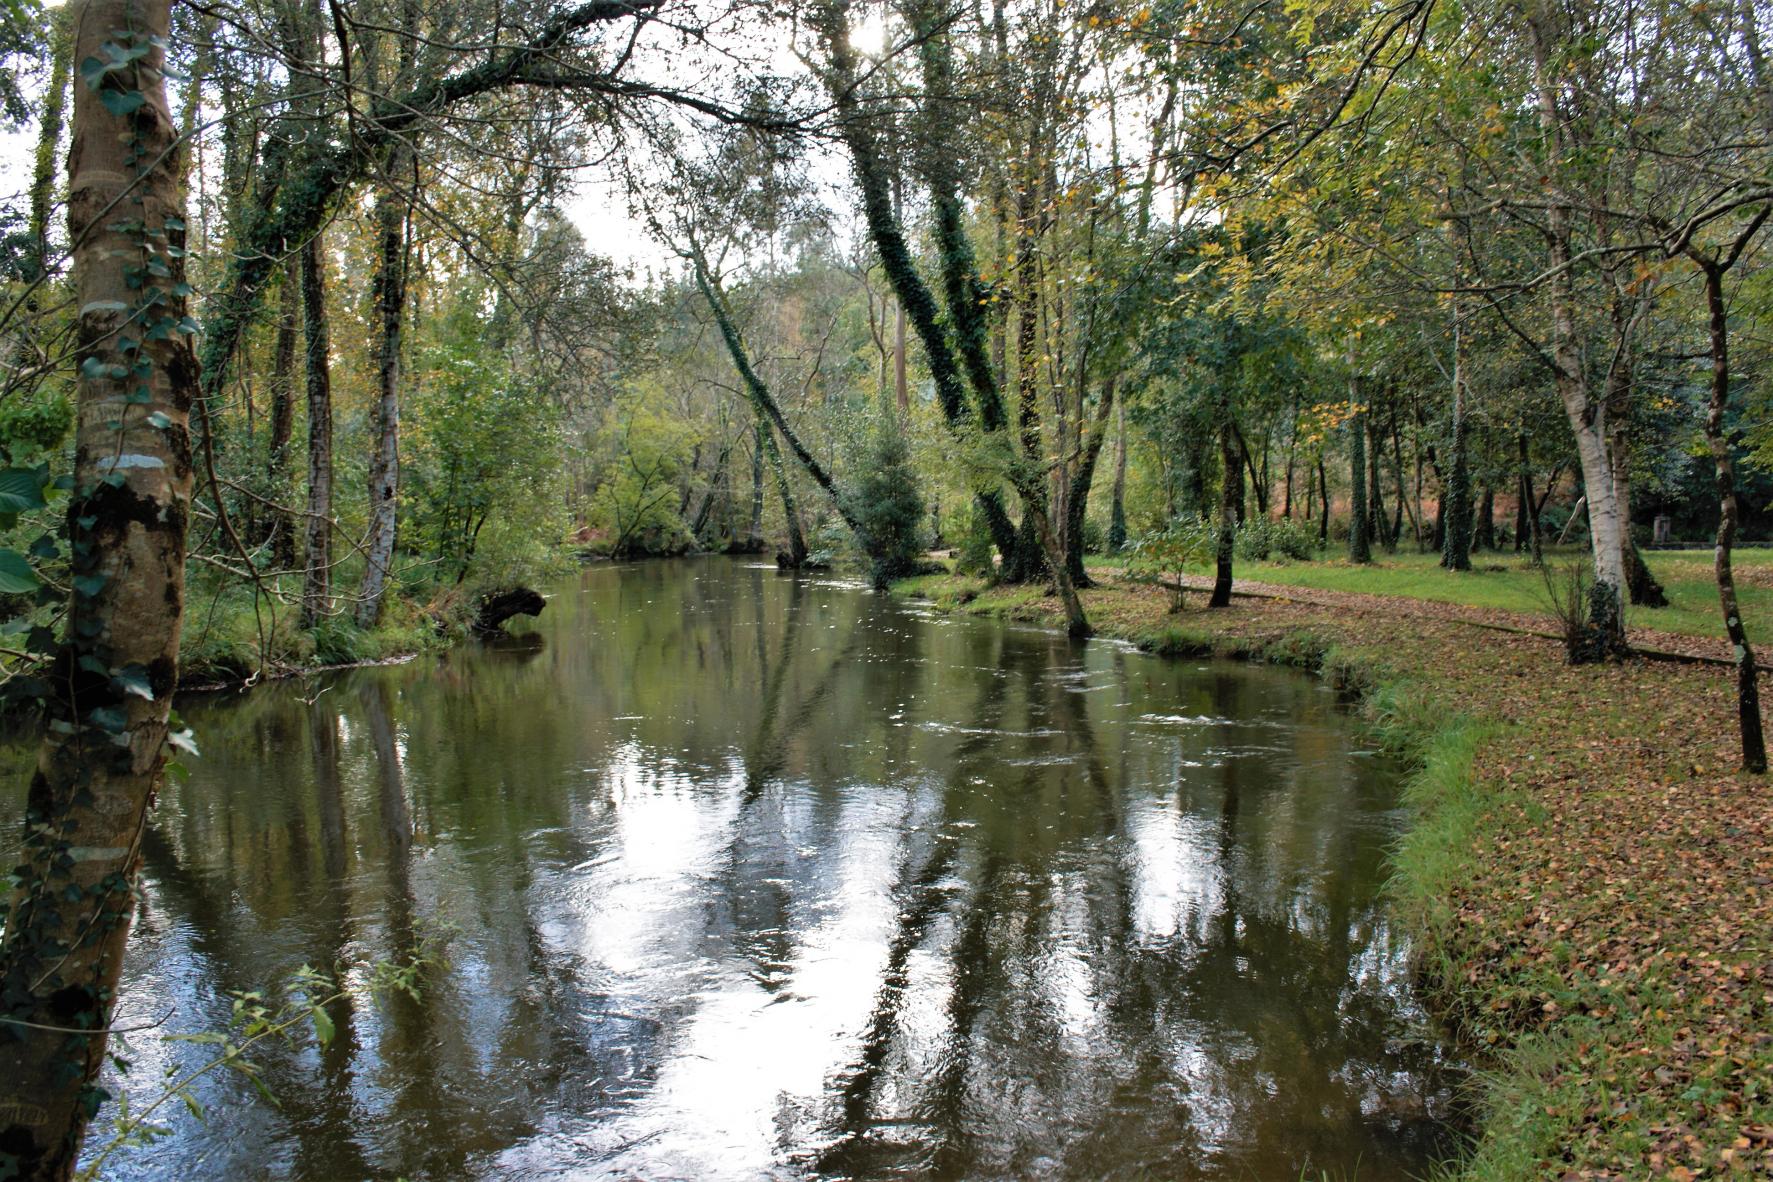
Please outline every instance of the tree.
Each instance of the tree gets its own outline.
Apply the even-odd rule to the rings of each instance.
[[[79,309],[78,447],[67,520],[74,583],[60,652],[46,684],[47,727],[26,807],[21,865],[0,944],[0,1045],[4,1045],[9,1096],[0,1147],[21,1179],[64,1179],[72,1174],[85,1126],[104,1096],[96,1085],[134,903],[140,834],[166,757],[170,700],[177,678],[192,470],[188,417],[198,378],[186,308],[181,153],[163,79],[171,6],[159,0],[83,0],[75,26],[80,79],[75,94],[69,177],[69,228]]]

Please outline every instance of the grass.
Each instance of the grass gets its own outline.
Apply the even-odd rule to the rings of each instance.
[[[1730,676],[1710,667],[1641,662],[1571,669],[1555,640],[1478,630],[1428,618],[1280,600],[1243,600],[1226,610],[1170,612],[1163,592],[1116,583],[1084,593],[1096,629],[1163,653],[1241,657],[1314,669],[1357,698],[1378,736],[1416,761],[1405,795],[1414,819],[1394,855],[1392,888],[1401,920],[1414,932],[1424,993],[1475,1059],[1479,1122],[1469,1154],[1446,1175],[1467,1182],[1525,1179],[1763,1178],[1773,1174],[1773,929],[1773,791],[1764,779],[1738,776]],[[955,576],[933,576],[896,589],[948,609],[1059,623],[1054,599]],[[1658,565],[1696,583],[1679,565],[1709,570],[1704,555],[1656,555]],[[1398,559],[1429,583],[1453,578],[1419,559]],[[1322,575],[1335,564],[1301,564],[1284,570]],[[1360,580],[1382,573],[1341,569]]]
[[[433,649],[447,642],[418,604],[407,598],[391,595],[386,602],[382,621],[373,629],[359,629],[347,613],[327,618],[312,629],[299,629],[294,606],[281,605],[272,613],[261,598],[256,614],[251,590],[233,582],[219,587],[209,580],[193,579],[186,594],[189,611],[181,637],[180,680],[186,687],[236,682],[259,670],[280,671],[371,662]]]
[[[1440,568],[1437,555],[1401,551],[1392,556],[1375,549],[1374,562],[1363,566],[1350,564],[1333,549],[1325,559],[1307,562],[1236,562],[1236,575],[1253,581],[1331,591],[1384,595],[1549,616],[1544,575],[1526,559],[1511,553],[1474,555],[1472,572],[1456,573]],[[1724,633],[1709,550],[1652,551],[1645,558],[1672,601],[1666,609],[1633,608],[1628,616],[1628,625],[1694,636],[1722,637]],[[1737,550],[1734,561],[1741,610],[1752,643],[1773,643],[1773,549]],[[1583,558],[1585,550],[1568,547],[1551,550],[1547,559],[1554,567]],[[1108,556],[1091,556],[1085,564],[1099,569],[1116,567],[1119,560]],[[1209,575],[1212,568],[1205,564],[1189,573]]]

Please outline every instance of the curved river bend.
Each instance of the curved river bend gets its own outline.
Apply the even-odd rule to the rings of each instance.
[[[106,1175],[140,1179],[1123,1179],[1392,1180],[1418,1176],[1446,1150],[1447,1059],[1410,995],[1403,944],[1380,901],[1385,849],[1400,827],[1395,770],[1366,750],[1324,686],[1286,671],[1173,661],[983,620],[943,619],[860,589],[721,559],[593,569],[558,588],[533,634],[420,661],[183,703],[206,754],[163,796],[146,843],[144,899],[118,1021],[197,1031],[224,1022],[230,992],[273,987],[295,968],[397,957],[425,932],[448,932],[448,959],[419,1002],[362,998],[335,1006],[336,1040],[261,1055],[274,1106],[238,1077],[207,1077],[198,1089],[211,1119],[169,1116],[167,1138],[114,1158]],[[197,1062],[197,1047],[136,1036],[130,1085],[140,1098],[174,1059]],[[13,750],[5,838],[14,841],[23,753]]]

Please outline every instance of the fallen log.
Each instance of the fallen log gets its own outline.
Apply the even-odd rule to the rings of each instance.
[[[481,600],[471,628],[482,636],[503,634],[503,624],[516,615],[538,616],[546,606],[546,599],[538,592],[530,588],[518,587],[486,594]]]

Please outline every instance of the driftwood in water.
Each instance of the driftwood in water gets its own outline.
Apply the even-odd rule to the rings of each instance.
[[[519,587],[491,593],[483,597],[472,625],[475,632],[485,636],[502,633],[504,622],[517,615],[539,616],[546,604],[545,597],[532,589]]]

